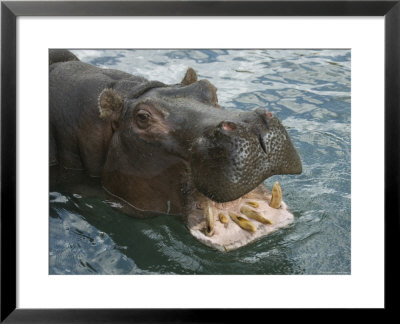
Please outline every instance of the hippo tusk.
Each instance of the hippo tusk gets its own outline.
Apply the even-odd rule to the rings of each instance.
[[[260,205],[256,202],[252,201],[247,201],[246,204],[254,208],[258,208],[259,206]]]
[[[278,181],[276,181],[273,186],[272,191],[272,195],[271,200],[269,206],[276,209],[280,208],[282,200],[282,191],[280,185]]]
[[[208,236],[213,236],[214,232],[214,227],[215,221],[213,211],[211,206],[209,205],[207,205],[205,209],[205,212],[206,226],[207,224],[205,234]]]
[[[248,207],[244,206],[243,206],[240,208],[240,212],[249,218],[260,222],[264,224],[272,225],[272,222],[266,218],[262,216],[262,214]]]
[[[226,224],[228,223],[228,219],[224,213],[219,213],[219,219],[221,223]]]
[[[242,228],[246,230],[254,233],[256,230],[256,226],[252,223],[246,219],[232,212],[229,212],[229,215],[234,222]]]

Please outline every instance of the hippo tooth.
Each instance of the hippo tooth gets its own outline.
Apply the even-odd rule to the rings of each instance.
[[[238,225],[242,228],[246,230],[254,233],[256,230],[256,226],[252,223],[246,219],[232,212],[229,212],[229,215],[232,220]]]
[[[246,206],[242,206],[240,209],[240,212],[248,217],[248,218],[253,219],[262,223],[271,225],[272,223],[271,221],[262,216],[262,214]]]
[[[219,213],[219,219],[221,223],[226,224],[228,223],[228,219],[224,213]]]
[[[272,195],[271,200],[269,206],[276,209],[280,208],[282,200],[282,191],[280,185],[278,181],[276,181],[273,186],[272,191]]]
[[[204,211],[205,212],[206,224],[207,225],[205,233],[208,236],[213,236],[214,232],[214,225],[215,221],[213,211],[211,206],[209,205],[207,205]]]
[[[256,202],[252,201],[248,201],[245,203],[254,208],[258,208],[259,206],[260,205]]]

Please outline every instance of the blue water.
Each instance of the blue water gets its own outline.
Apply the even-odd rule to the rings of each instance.
[[[206,78],[216,86],[220,105],[226,109],[251,110],[258,107],[266,108],[278,116],[286,127],[301,156],[303,164],[303,174],[294,176],[275,176],[264,181],[269,188],[277,179],[281,184],[285,201],[295,215],[295,221],[291,226],[245,247],[228,253],[219,252],[203,245],[193,238],[179,218],[164,216],[148,219],[135,219],[122,213],[118,205],[106,199],[69,191],[54,186],[50,188],[49,249],[49,274],[351,274],[351,166],[350,162],[351,142],[351,50],[77,50],[73,51],[81,60],[101,67],[118,69],[137,75],[171,84],[180,82],[187,68],[192,66],[201,78]]]

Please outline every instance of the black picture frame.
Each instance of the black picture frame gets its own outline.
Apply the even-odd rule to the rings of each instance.
[[[399,168],[400,147],[399,142],[400,117],[399,113],[400,91],[400,0],[394,1],[146,1],[84,1],[80,2],[48,1],[2,1],[1,6],[1,322],[12,323],[80,323],[99,322],[103,323],[152,322],[227,322],[243,316],[255,319],[265,315],[265,310],[228,310],[218,309],[210,310],[176,309],[16,309],[16,209],[16,176],[16,43],[17,39],[16,20],[18,16],[385,16],[385,186],[385,310],[395,310],[397,306],[394,295],[399,281],[395,266],[390,264],[398,255],[399,220],[399,183],[400,179]],[[380,188],[371,188],[372,191]]]

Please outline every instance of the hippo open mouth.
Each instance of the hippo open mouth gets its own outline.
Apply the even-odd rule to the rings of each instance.
[[[236,249],[271,233],[290,224],[294,218],[287,206],[282,200],[282,192],[279,183],[276,181],[271,192],[262,184],[243,196],[233,201],[224,203],[217,203],[200,194],[187,207],[187,225],[192,235],[205,244],[221,251],[228,251]]]
[[[103,186],[107,192],[134,207],[144,215],[154,213],[183,214],[191,233],[203,243],[223,251],[235,249],[290,223],[293,217],[283,202],[279,184],[275,184],[271,192],[262,184],[265,179],[277,174],[299,174],[302,170],[301,160],[286,130],[278,118],[268,111],[260,108],[253,111],[231,111],[222,109],[218,103],[215,86],[206,80],[197,80],[197,73],[190,67],[180,83],[169,85],[135,76],[124,72],[99,68],[79,61],[72,53],[60,50],[50,54],[50,164],[58,164],[71,169],[84,169],[92,176],[101,177]]]

